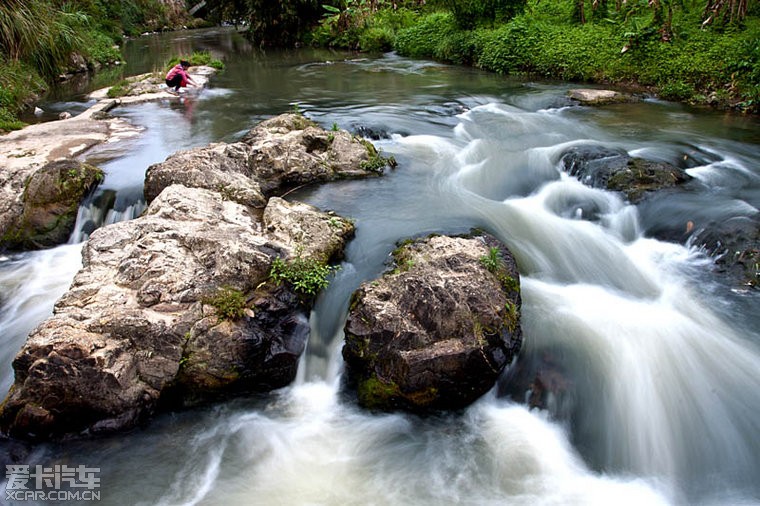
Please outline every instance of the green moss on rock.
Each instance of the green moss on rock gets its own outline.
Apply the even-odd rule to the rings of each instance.
[[[38,170],[28,179],[22,198],[24,212],[14,224],[5,231],[0,239],[0,247],[15,250],[37,249],[51,247],[66,242],[74,227],[79,206],[92,189],[103,180],[104,174],[101,169],[75,160],[67,159],[49,163]]]

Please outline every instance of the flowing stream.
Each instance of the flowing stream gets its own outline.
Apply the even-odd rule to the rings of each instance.
[[[517,81],[475,70],[385,55],[375,57],[310,50],[260,52],[229,30],[205,30],[146,37],[128,42],[126,72],[136,74],[157,68],[174,53],[208,49],[228,65],[201,93],[178,100],[123,107],[114,112],[145,128],[142,135],[122,144],[94,150],[85,157],[107,171],[106,180],[80,211],[78,227],[69,244],[51,250],[0,257],[0,390],[5,393],[13,380],[11,363],[31,329],[47,317],[80,266],[81,243],[95,227],[136,216],[143,210],[142,185],[145,169],[178,149],[237,139],[259,120],[296,108],[326,128],[337,126],[372,138],[376,146],[400,164],[380,179],[338,182],[301,190],[289,196],[355,218],[357,229],[341,268],[312,311],[310,340],[295,384],[274,393],[160,415],[148,425],[126,435],[39,445],[0,441],[2,462],[100,467],[102,504],[411,505],[760,504],[760,294],[731,288],[711,270],[711,261],[697,248],[653,239],[654,234],[685,222],[753,215],[760,209],[760,123],[756,118],[706,111],[654,100],[599,108],[571,107],[564,97],[571,84]],[[366,413],[341,396],[342,331],[350,295],[360,283],[381,274],[397,241],[431,233],[461,233],[477,226],[505,241],[517,258],[522,277],[524,349],[499,386],[464,412],[428,417]],[[570,147],[590,144],[623,149],[632,154],[688,166],[696,181],[691,190],[631,207],[619,195],[588,187],[559,170],[559,156]],[[518,382],[507,381],[542,369],[552,372],[554,388],[545,409],[529,409]],[[45,109],[84,110],[87,101],[75,94],[52,102]]]

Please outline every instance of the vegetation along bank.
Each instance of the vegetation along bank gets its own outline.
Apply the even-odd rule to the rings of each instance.
[[[505,74],[640,87],[663,98],[757,113],[760,102],[760,3],[756,0],[514,0],[344,0],[329,2],[293,0],[273,4],[262,1],[209,0],[219,18],[247,23],[249,38],[262,45],[291,45],[296,43],[356,49],[369,52],[396,50],[400,55],[468,65]]]

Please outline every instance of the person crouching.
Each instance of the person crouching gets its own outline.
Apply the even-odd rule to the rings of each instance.
[[[186,71],[190,66],[189,62],[185,60],[181,60],[179,64],[175,65],[166,75],[166,85],[170,88],[169,93],[178,94],[180,87],[185,87],[189,84],[196,86],[197,85]]]

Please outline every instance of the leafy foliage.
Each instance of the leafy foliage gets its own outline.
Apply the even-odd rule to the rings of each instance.
[[[279,2],[272,2],[268,0],[246,0],[246,16],[249,23],[248,38],[260,46],[287,46],[295,44],[310,30],[319,19],[323,11],[320,0],[290,0]]]
[[[0,132],[6,131],[17,130],[23,128],[24,123],[20,121],[7,109],[0,107]]]
[[[450,11],[454,16],[457,26],[464,29],[472,29],[478,26],[491,25],[495,22],[504,22],[510,19],[524,10],[526,4],[526,0],[442,0],[442,2]]]
[[[3,124],[17,126],[15,116],[24,105],[47,87],[57,81],[59,75],[68,71],[74,55],[82,56],[88,64],[96,63],[107,64],[120,60],[120,53],[113,45],[121,39],[123,34],[136,35],[146,30],[157,30],[166,26],[169,20],[167,7],[160,0],[3,0],[0,5],[0,95],[2,100]],[[18,79],[13,75],[19,68],[23,69],[25,79]]]
[[[321,290],[325,288],[329,285],[328,276],[339,268],[336,266],[331,266],[323,262],[313,258],[304,258],[300,251],[295,257],[287,261],[280,258],[275,258],[270,269],[270,278],[278,285],[284,282],[288,282],[293,288],[297,292],[307,295],[315,295]]]
[[[222,61],[213,57],[209,51],[196,51],[190,56],[175,56],[171,58],[165,66],[167,70],[178,64],[182,59],[190,62],[191,66],[199,66],[201,65],[213,67],[219,70],[223,70],[225,66]]]
[[[717,29],[701,29],[702,11],[685,2],[682,7],[671,6],[672,14],[659,19],[646,1],[628,1],[619,12],[608,5],[605,18],[586,15],[587,23],[579,24],[572,20],[573,1],[530,3],[529,10],[498,26],[464,30],[459,28],[452,13],[440,11],[421,16],[417,24],[398,33],[394,47],[400,54],[417,58],[431,58],[454,63],[470,63],[481,68],[507,74],[528,74],[569,80],[599,82],[632,82],[651,87],[665,98],[690,101],[730,104],[747,111],[757,111],[760,100],[760,21],[755,17],[746,17],[743,28]],[[671,25],[668,37],[664,42],[660,23],[666,21]]]
[[[241,291],[229,286],[224,286],[219,288],[217,294],[206,300],[204,302],[214,307],[219,318],[223,320],[236,320],[241,318],[246,314],[247,306],[245,295]]]

